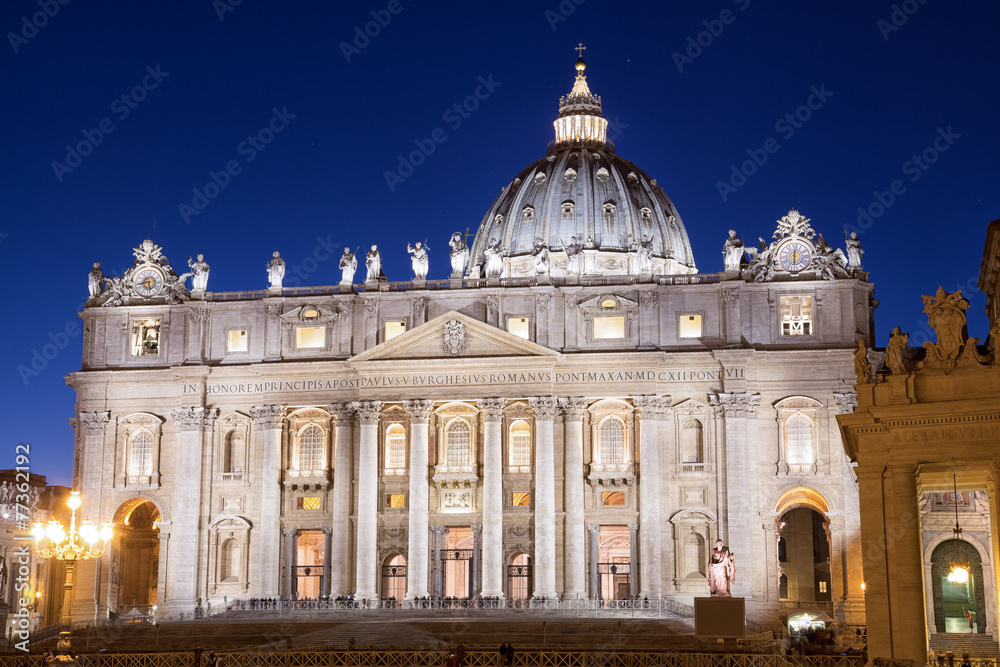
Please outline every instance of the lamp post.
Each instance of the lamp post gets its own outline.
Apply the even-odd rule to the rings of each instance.
[[[60,622],[64,625],[71,625],[71,613],[70,609],[76,561],[100,558],[106,551],[108,543],[113,536],[113,527],[111,523],[96,524],[88,519],[84,520],[78,530],[76,522],[76,512],[81,506],[82,502],[79,491],[73,491],[67,501],[72,513],[68,532],[60,521],[53,519],[46,524],[36,521],[31,531],[35,544],[35,553],[39,558],[62,560],[66,567],[66,574],[62,612]]]
[[[949,568],[948,581],[959,584],[965,584],[968,580],[971,567],[969,560],[961,557],[960,544],[962,540],[962,530],[959,523],[958,514],[957,476],[953,474],[955,513],[956,522],[953,533],[954,546],[952,556],[949,561]]]

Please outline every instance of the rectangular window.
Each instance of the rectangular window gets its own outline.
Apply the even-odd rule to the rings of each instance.
[[[819,588],[819,592],[822,593],[826,593],[827,591],[827,582],[825,581],[820,581],[818,582]]]
[[[625,506],[625,496],[624,492],[602,492],[602,504],[608,506]]]
[[[226,333],[227,352],[248,352],[248,331],[245,329],[229,329]]]
[[[679,338],[700,338],[702,335],[702,316],[699,314],[683,314],[679,316],[678,335]]]
[[[511,503],[513,507],[530,507],[530,493],[523,492],[521,493],[513,493]]]
[[[325,347],[326,330],[326,326],[314,326],[312,327],[297,327],[295,330],[295,345],[296,349],[320,349]]]
[[[521,337],[525,339],[529,339],[529,319],[525,317],[509,317],[507,321],[507,329],[509,333]]]
[[[159,354],[159,338],[161,325],[159,317],[150,319],[133,320],[131,324],[131,343],[130,347],[132,356],[154,356]]]
[[[386,497],[386,508],[405,508],[405,494],[388,494]]]
[[[812,298],[808,296],[783,296],[779,299],[781,322],[781,336],[802,335],[812,335]]]
[[[624,316],[599,316],[593,318],[594,334],[594,338],[598,340],[615,339],[625,339],[625,320]]]
[[[321,510],[321,498],[317,496],[298,497],[298,509],[307,510]]]
[[[406,323],[403,321],[385,321],[384,326],[384,340],[387,341],[405,332],[406,330]]]

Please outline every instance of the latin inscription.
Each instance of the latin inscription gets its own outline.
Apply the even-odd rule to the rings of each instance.
[[[895,431],[893,437],[893,443],[909,443],[918,444],[925,443],[948,442],[979,439],[995,439],[1000,437],[1000,425],[996,424],[978,425],[948,427],[906,431]]]
[[[507,373],[454,373],[377,376],[360,376],[248,382],[214,383],[207,384],[207,394],[215,395],[261,394],[282,392],[392,388],[414,388],[434,386],[470,386],[479,385],[548,383],[557,385],[578,383],[693,382],[744,378],[744,369],[689,370],[586,371]],[[197,384],[183,384],[183,394],[200,394],[202,388]]]

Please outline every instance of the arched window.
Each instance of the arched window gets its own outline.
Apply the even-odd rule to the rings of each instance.
[[[779,562],[787,562],[787,545],[786,541],[784,537],[779,537],[777,544],[777,553]]]
[[[224,443],[222,467],[222,472],[227,473],[236,473],[243,472],[242,468],[244,464],[244,436],[242,432],[238,431],[230,431],[226,436]]]
[[[599,445],[600,463],[605,466],[612,465],[624,465],[626,461],[625,434],[625,424],[617,417],[608,417],[600,424],[599,435]]]
[[[228,538],[221,545],[219,554],[220,560],[220,581],[237,581],[239,578],[240,566],[240,546],[238,541],[233,538]]]
[[[794,414],[785,421],[786,462],[792,470],[800,472],[805,471],[814,463],[812,421],[803,414]]]
[[[132,436],[130,440],[128,471],[128,476],[139,477],[147,477],[152,475],[153,465],[153,434],[145,428],[139,428]]]
[[[385,473],[388,475],[404,475],[406,471],[406,436],[404,427],[399,424],[393,424],[388,427],[385,436]]]
[[[466,467],[470,465],[470,444],[471,430],[468,422],[462,419],[452,419],[445,430],[447,467]]]
[[[531,460],[531,437],[529,425],[524,421],[519,420],[510,425],[508,440],[508,459],[510,472],[530,472]]]
[[[703,463],[703,428],[701,423],[696,420],[690,420],[684,424],[681,436],[681,463]]]
[[[308,424],[299,432],[299,470],[321,470],[324,466],[324,451],[325,439],[323,429],[315,424]]]
[[[786,573],[782,573],[779,580],[779,598],[786,599],[788,598],[788,577]]]

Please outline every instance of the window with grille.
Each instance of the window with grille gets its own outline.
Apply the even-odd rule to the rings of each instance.
[[[128,475],[134,477],[147,477],[152,475],[153,463],[153,436],[151,432],[145,429],[140,429],[132,436],[129,456]]]
[[[782,296],[779,300],[781,319],[781,335],[785,336],[796,335],[812,335],[812,299],[808,296]]]
[[[508,446],[509,472],[530,472],[531,462],[531,438],[530,429],[527,423],[523,421],[517,421],[511,425],[509,433]]]
[[[605,466],[625,464],[625,428],[623,423],[618,419],[611,417],[604,420],[600,427],[599,435],[600,441],[600,463]]]
[[[325,440],[323,430],[318,426],[314,424],[309,424],[300,432],[299,449],[299,470],[321,470],[324,466],[324,461],[323,452]]]
[[[786,460],[789,466],[800,472],[811,466],[813,462],[812,421],[803,414],[795,414],[788,418],[785,425],[786,443]]]
[[[446,459],[448,467],[466,467],[470,465],[470,438],[471,434],[469,424],[461,419],[454,419],[449,424],[446,430]]]
[[[393,424],[387,428],[385,439],[385,474],[390,475],[406,475],[406,436],[404,427],[398,424]]]

